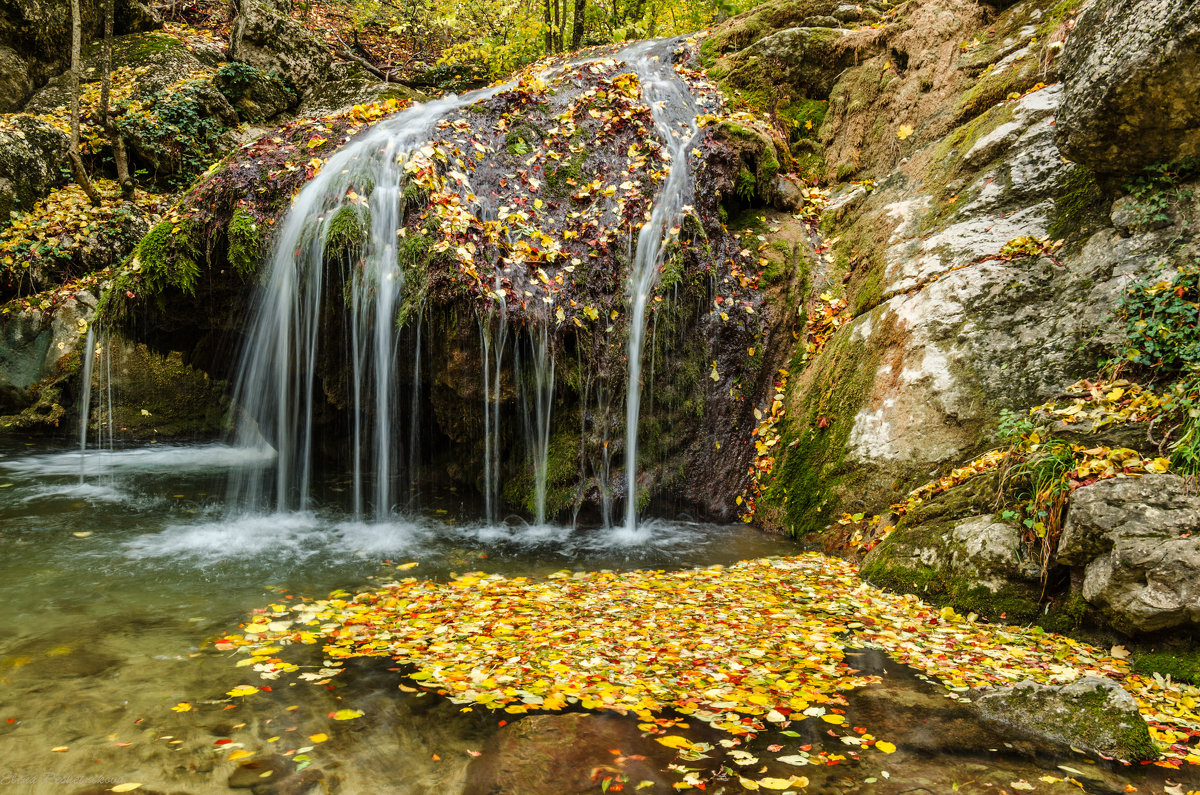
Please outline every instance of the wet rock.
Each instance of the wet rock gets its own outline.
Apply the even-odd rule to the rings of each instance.
[[[468,767],[462,795],[563,795],[596,791],[601,778],[623,773],[633,782],[649,780],[669,788],[670,784],[659,770],[666,767],[661,750],[645,740],[632,722],[608,715],[571,713],[528,716],[503,728],[491,738],[479,757],[473,759]],[[614,766],[614,756],[608,749],[619,749],[627,757],[638,754],[649,758],[631,759],[621,768]]]
[[[339,63],[334,65],[329,79],[316,87],[305,97],[298,110],[298,115],[313,116],[331,113],[351,105],[381,102],[391,99],[420,101],[426,98],[422,93],[399,83],[385,83],[356,64]]]
[[[842,4],[834,0],[794,0],[790,2],[776,2],[766,3],[732,18],[712,32],[710,47],[713,53],[720,54],[745,48],[762,38],[775,32],[794,27],[806,27],[807,20],[819,18],[824,21],[811,27],[839,27],[839,23],[832,16],[832,12]],[[833,24],[827,24],[828,20],[833,20]]]
[[[850,4],[842,4],[835,9],[831,16],[843,23],[858,22],[863,16],[863,10],[861,6]]]
[[[1029,681],[1018,683],[1010,688],[986,688],[973,691],[975,706],[985,719],[1004,726],[1088,751],[1129,761],[1138,761],[1157,758],[1157,751],[1135,701],[1118,683],[1106,678],[1088,676],[1064,686],[1048,686]]]
[[[1200,83],[1194,77],[1200,70],[1200,6],[1184,0],[1098,0],[1083,12],[1064,49],[1062,67],[1066,77],[1066,97],[1057,122],[1058,143],[1066,156],[1099,172],[1128,174],[1152,163],[1200,153]]]
[[[240,764],[231,772],[227,781],[227,786],[233,789],[252,789],[257,795],[259,788],[266,786],[274,787],[288,777],[292,772],[294,766],[286,757],[276,754],[255,759]]]
[[[826,28],[836,28],[841,27],[840,21],[833,16],[810,16],[801,21],[800,27]]]
[[[231,31],[231,53],[233,58],[267,72],[276,72],[300,95],[313,88],[327,76],[333,61],[325,45],[321,42],[301,24],[277,10],[266,0],[243,0]]]
[[[68,370],[72,357],[76,357],[82,337],[95,312],[96,300],[90,293],[80,292],[65,301],[62,306],[53,311],[30,307],[5,315],[0,327],[0,413],[10,414],[29,409],[36,404],[50,381],[56,380]]]
[[[1177,475],[1150,475],[1142,477],[1104,480],[1076,491],[1072,497],[1059,547],[1059,561],[1084,568],[1082,595],[1117,628],[1128,633],[1149,632],[1176,627],[1200,627],[1200,496]]]
[[[296,96],[278,75],[243,65],[234,71],[218,72],[214,82],[220,92],[230,101],[240,118],[249,122],[256,122],[272,119],[295,104]]]
[[[10,212],[31,209],[36,201],[46,195],[63,181],[63,171],[68,165],[69,136],[45,121],[23,115],[16,115],[0,123],[0,218],[7,218]]]
[[[801,180],[791,175],[781,174],[776,176],[772,186],[772,192],[774,196],[774,204],[778,209],[791,211],[798,209],[803,206],[805,198],[803,192],[804,186]]]

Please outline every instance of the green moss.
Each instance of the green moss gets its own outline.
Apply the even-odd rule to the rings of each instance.
[[[844,460],[846,446],[858,411],[866,402],[878,368],[881,346],[866,347],[862,341],[854,341],[849,329],[842,329],[828,344],[827,348],[811,365],[811,378],[792,378],[788,392],[803,389],[802,394],[789,394],[787,418],[784,423],[780,448],[784,450],[774,478],[764,494],[763,502],[782,513],[784,529],[797,536],[826,528],[841,504],[837,493],[866,475],[862,467],[848,466]],[[796,375],[800,368],[794,362],[790,368]]]
[[[192,222],[185,219],[176,222],[169,220],[161,222],[150,231],[136,247],[130,270],[140,275],[141,292],[145,295],[158,296],[166,289],[173,288],[188,294],[193,293],[201,269],[191,242],[194,230]]]
[[[951,575],[943,569],[921,566],[888,565],[885,546],[889,540],[884,541],[879,550],[866,561],[860,570],[861,577],[874,585],[899,593],[910,593],[939,606],[949,606],[963,614],[974,613],[990,620],[1019,624],[1033,623],[1042,612],[1038,600],[1029,597],[1029,592],[1017,587],[1003,587],[995,592],[980,585],[973,585],[967,580]],[[949,526],[945,526],[945,532],[949,532]]]
[[[1084,626],[1088,607],[1087,603],[1079,593],[1072,593],[1061,599],[1052,602],[1049,610],[1045,611],[1038,619],[1037,623],[1048,631],[1064,634],[1078,633]]]
[[[1135,672],[1151,675],[1156,673],[1165,676],[1169,676],[1174,680],[1200,686],[1200,647],[1194,646],[1171,649],[1135,651],[1132,658],[1132,667]]]
[[[263,238],[263,231],[252,214],[241,208],[234,211],[227,228],[226,233],[228,243],[227,260],[237,273],[244,276],[254,273],[261,262],[265,252],[265,244]]]
[[[1057,239],[1071,238],[1100,224],[1104,219],[1105,197],[1092,172],[1084,166],[1078,166],[1071,171],[1055,200],[1054,214],[1047,230],[1051,237]]]
[[[735,194],[744,201],[748,203],[754,201],[758,194],[758,182],[755,176],[747,169],[743,167],[739,171],[735,179]]]
[[[582,171],[585,158],[585,151],[580,151],[556,168],[547,167],[545,171],[547,194],[555,198],[564,198],[570,195],[579,183],[583,175]]]
[[[348,204],[339,208],[327,222],[325,230],[326,257],[349,259],[359,251],[365,241],[369,226],[369,212],[361,206]]]

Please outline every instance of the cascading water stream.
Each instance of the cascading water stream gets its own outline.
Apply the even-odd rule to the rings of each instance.
[[[656,51],[656,44],[661,52],[661,43],[649,42],[629,48],[625,56],[630,60],[642,84],[643,95],[650,107],[656,128],[665,141],[670,157],[668,173],[650,217],[640,231],[630,272],[629,291],[631,306],[629,339],[627,348],[628,374],[626,409],[625,470],[627,495],[624,528],[629,532],[636,531],[638,510],[637,481],[638,423],[640,414],[642,357],[645,339],[645,317],[647,305],[657,278],[667,232],[690,199],[692,187],[689,177],[689,153],[699,133],[696,104],[686,84],[677,76],[669,59],[664,60]]]
[[[448,113],[504,89],[500,87],[416,105],[380,123],[361,138],[339,149],[294,199],[278,233],[242,357],[234,398],[240,411],[235,440],[240,447],[274,447],[276,458],[273,485],[255,472],[241,473],[230,481],[229,505],[238,514],[272,506],[279,511],[308,510],[314,451],[314,395],[322,353],[322,297],[330,253],[329,236],[345,234],[344,225],[362,224],[364,214],[370,218],[354,262],[347,262],[350,312],[350,356],[355,382],[352,386],[354,425],[353,501],[356,517],[389,515],[396,501],[394,480],[403,462],[394,433],[403,427],[395,413],[402,403],[396,395],[399,351],[395,320],[406,282],[397,258],[397,237],[403,224],[408,155],[427,141],[435,124]],[[367,468],[374,482],[367,501]]]
[[[94,327],[89,325],[85,341],[82,378],[83,390],[81,401],[80,432],[80,464],[79,483],[84,484],[86,472],[87,435],[90,419],[93,363],[95,356],[95,334]]]
[[[418,155],[440,121],[457,110],[508,89],[500,87],[416,105],[388,119],[336,152],[296,197],[278,229],[240,362],[233,404],[238,407],[235,441],[240,447],[275,452],[273,477],[254,470],[232,474],[229,489],[230,512],[240,514],[271,508],[281,512],[310,509],[314,460],[319,454],[316,430],[324,373],[344,362],[354,381],[347,388],[352,413],[352,497],[355,519],[389,517],[399,505],[415,506],[421,388],[420,342],[422,311],[415,312],[416,353],[404,350],[398,318],[406,316],[405,272],[399,260],[404,231],[408,181]],[[669,60],[671,42],[640,42],[617,54],[635,70],[670,159],[667,175],[633,252],[628,291],[631,306],[626,409],[626,529],[635,529],[637,520],[636,473],[646,308],[655,283],[667,234],[690,196],[688,152],[697,135],[696,104]],[[500,511],[502,369],[511,329],[504,303],[479,315],[484,411],[483,488],[487,521],[496,522]],[[545,523],[554,367],[552,320],[548,317],[528,328],[531,365],[526,439],[534,477],[534,512],[537,523]],[[611,494],[607,487],[610,449],[606,443],[601,470],[605,526],[611,523]],[[461,179],[462,196],[475,204],[477,218],[496,212]],[[348,358],[343,360],[326,337],[344,327]],[[346,310],[336,309],[339,277],[344,286]],[[402,374],[412,376],[411,392],[401,395]],[[346,245],[347,229],[356,230],[356,240]],[[498,269],[495,292],[502,295]]]

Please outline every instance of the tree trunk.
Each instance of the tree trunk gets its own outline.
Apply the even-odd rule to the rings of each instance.
[[[134,191],[134,183],[129,172],[128,159],[123,137],[118,130],[111,112],[110,102],[112,62],[112,44],[114,13],[114,0],[106,0],[105,7],[103,69],[100,108],[101,122],[111,145],[116,170],[117,180],[124,198],[131,198]]]
[[[554,42],[550,4],[551,0],[543,0],[544,6],[544,14],[545,34],[544,38],[545,50],[545,54],[548,56],[553,54],[553,46]]]
[[[71,0],[72,28],[70,81],[72,94],[70,157],[74,178],[84,191],[93,205],[100,205],[101,198],[89,178],[81,158],[79,149],[80,127],[80,112],[79,107],[80,89],[79,85],[81,36],[81,18],[79,0]]]
[[[574,17],[572,33],[572,49],[577,50],[580,48],[583,40],[585,21],[585,12],[586,0],[575,0],[574,5]]]

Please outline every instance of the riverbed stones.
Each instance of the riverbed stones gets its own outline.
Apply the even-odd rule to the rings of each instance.
[[[1105,480],[1074,492],[1059,546],[1059,561],[1083,568],[1082,595],[1117,628],[1127,633],[1141,633],[1181,627],[1200,628],[1200,495],[1179,476],[1167,474]]]
[[[663,772],[669,759],[662,759],[664,748],[646,740],[633,723],[618,716],[578,713],[532,715],[508,725],[496,733],[468,767],[462,795],[566,795],[596,791],[605,773],[614,777],[618,771],[633,782],[649,780],[669,789],[672,782],[664,777]],[[618,749],[628,760],[619,771],[614,766],[614,754],[608,749]]]
[[[1157,758],[1157,753],[1145,722],[1138,710],[1137,702],[1115,681],[1102,677],[1088,676],[1062,686],[1043,685],[1032,681],[1020,682],[1011,687],[983,688],[973,691],[975,706],[985,720],[1083,750],[1129,761],[1138,761]]]
[[[1193,0],[1098,0],[1082,13],[1063,50],[1063,68],[1066,78],[1066,98],[1058,118],[1057,131],[1059,145],[1065,155],[1100,172],[1127,174],[1155,162],[1200,154],[1200,50],[1200,6]]]

